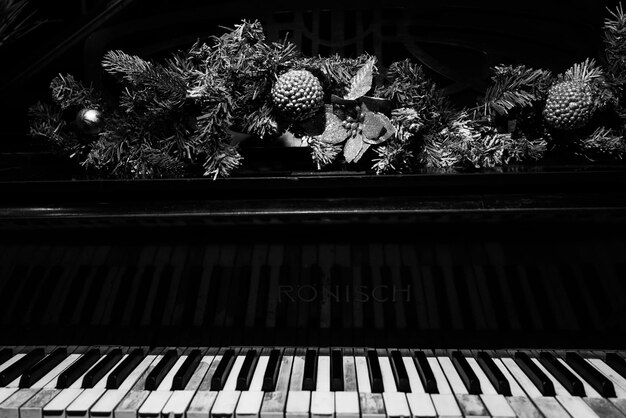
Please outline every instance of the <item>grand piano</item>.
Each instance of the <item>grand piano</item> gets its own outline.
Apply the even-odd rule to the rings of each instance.
[[[227,418],[540,417],[626,417],[626,239],[626,168],[621,164],[584,164],[567,161],[489,171],[425,172],[408,175],[375,176],[363,171],[313,171],[305,148],[246,149],[247,165],[228,179],[97,180],[85,178],[45,147],[21,136],[16,122],[3,145],[0,218],[0,417]],[[209,14],[202,8],[174,13],[161,1],[162,13],[131,19],[149,7],[141,1],[102,4],[76,24],[93,26],[88,38],[79,29],[61,45],[88,45],[85,54],[91,56],[121,40],[132,27],[149,53],[187,41],[191,34],[149,44],[146,36]],[[307,41],[307,31],[295,31],[311,53],[356,46],[337,44],[337,24]],[[468,88],[480,88],[478,74],[458,79],[453,68],[441,75],[450,77],[448,91],[462,100]],[[316,22],[365,12],[355,5],[326,7],[308,12]],[[276,37],[300,20],[266,12]],[[434,70],[446,67],[417,42],[408,48]],[[443,9],[432,6],[406,16],[437,25]],[[403,19],[401,14],[382,11],[375,20],[381,29],[386,19]],[[485,25],[480,16],[498,11],[492,7],[472,14],[474,25]],[[100,84],[88,58],[84,73]],[[468,13],[468,9],[450,3],[448,13]],[[237,4],[221,4],[220,13],[238,11]],[[505,50],[497,42],[489,57]],[[533,17],[518,10],[520,21]],[[424,40],[416,29],[410,38]],[[440,43],[461,39],[453,34]]]

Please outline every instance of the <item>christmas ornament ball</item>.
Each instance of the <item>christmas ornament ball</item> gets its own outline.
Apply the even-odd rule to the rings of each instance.
[[[564,130],[571,130],[583,127],[589,122],[593,115],[595,109],[592,92],[590,87],[587,83],[580,81],[564,81],[556,84],[550,88],[543,115],[548,125],[554,128]]]
[[[313,116],[323,105],[323,90],[320,81],[310,72],[306,70],[291,70],[279,76],[271,91],[272,101],[280,113],[289,120],[296,121],[300,121],[305,120]]]
[[[78,113],[76,117],[76,123],[81,132],[87,135],[97,135],[102,129],[104,125],[104,118],[103,114],[100,110],[94,109],[81,109]]]

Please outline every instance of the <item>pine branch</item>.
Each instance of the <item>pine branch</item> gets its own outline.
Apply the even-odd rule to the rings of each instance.
[[[604,25],[604,33],[605,55],[608,65],[608,71],[614,82],[621,88],[626,84],[626,16],[621,2],[614,10],[609,10],[610,17],[605,20]]]
[[[621,159],[626,152],[626,139],[624,135],[604,127],[599,127],[589,136],[580,140],[581,148],[585,157],[591,161],[595,161],[593,154],[608,156]]]
[[[5,45],[15,41],[23,37],[46,22],[45,20],[34,20],[35,11],[27,12],[28,0],[0,0],[0,48]]]
[[[514,108],[520,108],[532,105],[536,101],[542,99],[547,93],[552,77],[549,71],[541,69],[534,69],[523,66],[497,66],[493,69],[495,73],[492,79],[493,84],[487,90],[481,104],[484,110],[485,116],[492,116],[494,113],[500,115],[505,115]]]
[[[101,99],[96,96],[92,87],[86,87],[81,83],[75,80],[72,75],[62,75],[60,74],[51,81],[50,86],[53,101],[63,110],[67,109],[73,106],[79,106],[83,108],[89,108],[102,109]]]
[[[303,139],[307,141],[311,150],[311,156],[318,169],[321,169],[330,164],[336,159],[343,150],[343,144],[331,144],[323,141],[315,137],[304,137]]]

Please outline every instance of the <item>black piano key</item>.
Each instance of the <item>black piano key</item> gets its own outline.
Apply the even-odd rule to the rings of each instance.
[[[13,356],[13,350],[9,348],[5,348],[1,350],[0,351],[0,365],[2,365],[3,364]]]
[[[34,383],[49,372],[67,357],[67,350],[64,348],[57,348],[50,354],[32,366],[22,374],[19,384],[19,388],[29,388]]]
[[[146,379],[145,386],[145,390],[156,390],[159,385],[167,374],[175,364],[178,358],[178,353],[176,349],[169,349],[165,354],[156,366],[152,370],[148,375]]]
[[[239,374],[237,378],[236,390],[248,390],[253,377],[255,367],[258,361],[258,354],[256,350],[251,350],[247,352]]]
[[[262,390],[266,392],[274,391],[275,389],[278,376],[280,368],[281,352],[277,349],[273,349],[270,353],[266,370],[264,375],[263,382]]]
[[[368,365],[371,388],[373,393],[382,393],[384,389],[382,374],[378,357],[376,350],[368,350],[366,356]]]
[[[111,351],[94,366],[88,371],[83,379],[81,387],[85,389],[91,388],[111,370],[119,361],[123,357],[122,349],[116,348]]]
[[[344,391],[344,385],[343,362],[343,358],[342,351],[336,349],[331,351],[331,371],[330,369],[331,377],[331,391]]]
[[[573,396],[585,396],[585,393],[583,383],[566,367],[560,362],[558,360],[555,356],[548,352],[541,352],[539,355],[539,361]]]
[[[428,362],[426,355],[423,351],[416,351],[414,354],[414,361],[421,381],[426,393],[433,394],[438,394],[439,392],[435,376]]]
[[[495,363],[488,353],[482,351],[477,354],[477,361],[496,390],[500,395],[511,396],[510,384],[502,372]]]
[[[545,374],[531,359],[525,352],[515,352],[515,361],[518,365],[526,374],[539,390],[543,396],[556,396],[553,383]]]
[[[408,374],[402,358],[402,354],[397,350],[391,350],[391,366],[394,377],[398,391],[407,393],[411,391],[411,389]]]
[[[451,360],[458,373],[467,389],[469,394],[478,395],[482,394],[480,382],[478,378],[464,356],[460,351],[454,351],[451,355]]]
[[[622,357],[615,353],[607,353],[605,358],[605,362],[613,369],[623,377],[626,378],[626,360]]]
[[[121,384],[128,376],[142,361],[145,355],[142,349],[135,349],[112,371],[107,380],[106,389],[118,389]]]
[[[614,386],[611,381],[606,378],[603,374],[576,352],[566,352],[566,362],[571,367],[598,392],[605,397],[616,397]]]
[[[198,349],[193,349],[188,355],[186,359],[181,366],[174,376],[171,390],[184,390],[191,377],[199,364],[202,358],[202,351]]]
[[[100,356],[100,352],[98,348],[94,348],[85,353],[75,362],[60,374],[58,378],[56,387],[59,389],[66,389],[88,370],[93,366]]]
[[[211,390],[222,390],[224,385],[231,370],[233,366],[235,359],[235,352],[232,348],[225,351],[225,352],[221,360],[212,377],[211,382]]]
[[[302,390],[304,391],[308,390],[313,392],[316,388],[317,372],[317,351],[311,349],[306,351],[305,358],[305,362],[303,375],[303,379]]]
[[[6,386],[43,358],[45,356],[45,352],[43,348],[37,348],[32,350],[19,360],[0,372],[0,386]]]

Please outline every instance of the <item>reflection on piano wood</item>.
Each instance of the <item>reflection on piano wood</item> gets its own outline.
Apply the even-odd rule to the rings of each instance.
[[[568,343],[580,346],[580,336],[595,346],[619,348],[617,336],[626,331],[623,278],[626,267],[623,257],[624,244],[620,238],[599,240],[541,239],[533,243],[517,242],[515,237],[497,242],[447,236],[446,245],[439,239],[420,238],[375,242],[339,241],[325,244],[311,241],[274,242],[268,235],[246,243],[127,243],[121,246],[68,244],[7,246],[0,259],[0,320],[7,336],[24,344],[61,341],[77,344],[141,344],[164,345],[169,341],[185,342],[189,345],[217,345],[414,346],[431,347],[470,345],[489,348],[495,341],[512,346],[558,347]]]
[[[8,347],[0,350],[0,417],[105,417],[116,418],[187,417],[191,418],[222,417],[331,417],[344,418],[465,417],[469,416],[506,417],[624,417],[626,413],[626,362],[622,353],[591,351],[509,350],[431,350],[409,349],[236,347],[208,348],[76,347]]]

